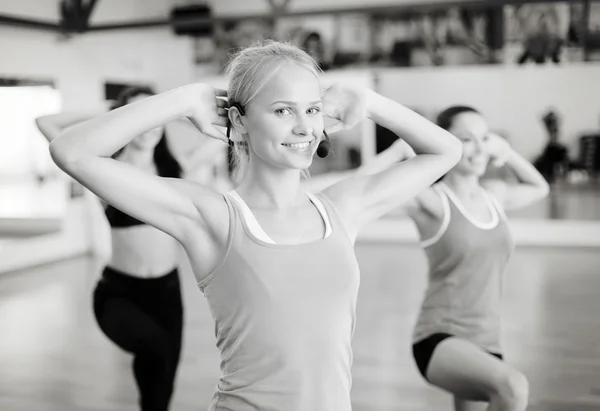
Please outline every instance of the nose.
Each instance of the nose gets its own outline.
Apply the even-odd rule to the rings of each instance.
[[[308,136],[314,134],[314,127],[310,118],[305,115],[301,114],[297,116],[297,121],[294,127],[293,131],[295,135],[302,136]]]
[[[475,145],[475,153],[477,154],[481,154],[485,151],[486,147],[485,148],[486,144],[487,143],[482,140],[476,140]]]

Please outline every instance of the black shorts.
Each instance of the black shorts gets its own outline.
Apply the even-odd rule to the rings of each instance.
[[[445,333],[435,333],[413,344],[413,357],[422,376],[427,380],[427,370],[432,356],[435,349],[439,343],[446,339],[455,336]],[[492,355],[503,361],[503,355],[498,353],[488,352]]]

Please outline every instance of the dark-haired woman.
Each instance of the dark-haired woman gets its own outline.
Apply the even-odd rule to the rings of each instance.
[[[178,242],[171,236],[122,212],[107,204],[105,213],[111,228],[112,254],[95,289],[93,306],[96,319],[103,333],[120,348],[133,355],[133,372],[139,391],[140,408],[144,411],[167,411],[173,392],[182,339],[183,311],[178,270],[180,255]],[[112,157],[135,166],[139,171],[169,178],[180,178],[183,170],[169,148],[164,127],[159,127],[140,135]],[[61,113],[37,118],[37,125],[50,142],[67,127],[87,120],[98,114]],[[122,92],[113,109],[144,99],[154,94],[149,88],[129,88]],[[148,189],[139,186],[139,190]]]
[[[524,411],[528,402],[528,383],[523,374],[504,361],[501,340],[501,303],[503,274],[513,250],[513,242],[505,212],[526,206],[545,197],[549,191],[548,185],[540,173],[526,160],[512,149],[504,139],[490,132],[487,122],[476,109],[465,106],[453,106],[438,115],[437,124],[451,133],[463,143],[463,154],[459,163],[434,185],[424,191],[406,208],[417,227],[429,265],[429,282],[413,335],[413,354],[420,373],[428,382],[453,394],[456,411]],[[500,180],[480,180],[491,161],[496,166],[505,165],[513,170],[519,181],[516,185]]]

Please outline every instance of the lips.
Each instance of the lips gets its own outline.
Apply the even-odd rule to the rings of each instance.
[[[300,150],[308,149],[314,140],[313,138],[313,140],[304,142],[284,143],[281,144],[285,147]]]

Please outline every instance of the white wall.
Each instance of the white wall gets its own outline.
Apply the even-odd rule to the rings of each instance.
[[[561,140],[569,145],[572,155],[578,155],[578,137],[582,132],[598,130],[600,126],[600,64],[574,64],[558,66],[463,66],[449,67],[377,70],[378,81],[377,91],[432,116],[449,105],[462,104],[472,105],[485,115],[493,129],[504,131],[512,144],[518,151],[530,159],[540,154],[547,141],[547,135],[542,123],[541,118],[549,108],[555,108],[562,121]]]
[[[72,110],[96,108],[104,105],[104,81],[147,83],[154,85],[159,92],[194,81],[191,39],[173,35],[168,27],[140,30],[129,30],[86,34],[67,39],[50,32],[0,26],[0,48],[2,55],[0,62],[0,77],[28,77],[54,80],[61,94],[63,110]],[[98,216],[89,218],[89,204],[80,201],[70,205],[72,209],[60,232],[25,240],[21,239],[3,240],[0,250],[0,272],[21,267],[28,262],[32,264],[42,263],[88,251],[92,245],[90,235],[91,225],[99,225]],[[156,13],[158,3],[164,8],[167,1],[103,0],[98,11],[97,20],[110,20],[122,11],[128,19],[136,17],[132,10],[132,4],[143,15],[145,10],[148,17]],[[46,0],[26,2],[0,0],[0,11],[33,18],[53,18]],[[36,6],[50,15],[35,14]],[[98,247],[106,247],[105,242]]]
[[[163,90],[187,83],[193,79],[193,69],[190,38],[173,36],[168,28],[86,34],[69,39],[65,39],[52,33],[0,26],[0,47],[3,51],[3,57],[0,61],[0,76],[11,77],[34,77],[54,79],[63,97],[63,107],[67,109],[99,106],[104,98],[103,84],[107,80],[153,83],[158,89]]]
[[[0,274],[75,256],[86,253],[91,250],[92,242],[91,227],[89,223],[90,210],[86,199],[80,198],[75,201],[71,201],[66,211],[66,217],[63,221],[60,231],[32,237],[7,239],[8,238],[0,238]]]

